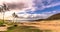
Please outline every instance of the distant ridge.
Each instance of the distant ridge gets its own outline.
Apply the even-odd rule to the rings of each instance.
[[[55,14],[51,16],[48,18],[46,19],[49,20],[56,20],[60,19],[60,13],[56,14]]]
[[[41,21],[45,20],[43,21],[55,20],[59,20],[60,18],[60,13],[56,14],[55,14],[51,16],[46,19],[39,19],[34,21]]]

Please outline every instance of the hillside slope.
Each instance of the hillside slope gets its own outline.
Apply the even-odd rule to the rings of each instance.
[[[51,20],[56,20],[60,19],[60,13],[53,15],[46,19]]]

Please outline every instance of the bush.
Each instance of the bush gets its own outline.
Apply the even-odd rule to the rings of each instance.
[[[19,25],[14,25],[16,27]]]

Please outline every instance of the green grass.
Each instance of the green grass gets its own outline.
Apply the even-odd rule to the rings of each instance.
[[[0,22],[0,25],[3,25],[3,22]]]
[[[52,32],[52,30],[43,30],[46,32]]]
[[[34,28],[36,27],[28,26],[23,26],[17,27],[11,26],[13,27],[9,27],[7,32],[44,32],[42,30],[36,29],[32,29],[30,28]]]
[[[3,25],[3,20],[0,20],[0,26]]]

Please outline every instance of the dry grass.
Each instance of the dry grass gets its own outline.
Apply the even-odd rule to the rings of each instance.
[[[20,27],[21,25],[26,26],[32,26],[36,27],[41,30],[53,30],[53,32],[60,32],[60,20],[52,20],[48,21],[40,21],[36,22],[38,21],[32,22],[24,22],[21,24],[20,22],[19,24],[17,23]]]
[[[54,30],[54,32],[60,32],[59,29],[60,31],[60,20],[53,20],[49,21],[45,21],[33,22],[28,22],[22,23],[26,26],[31,26],[38,27],[38,29],[45,30]]]

